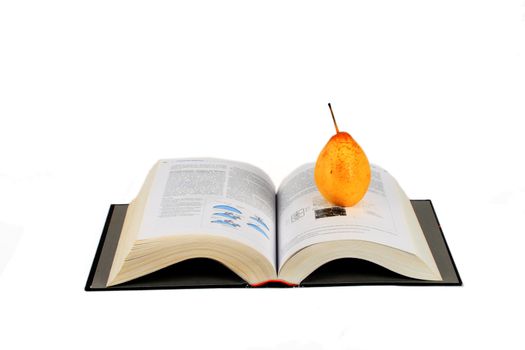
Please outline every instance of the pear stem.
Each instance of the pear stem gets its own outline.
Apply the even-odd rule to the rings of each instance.
[[[335,128],[337,133],[339,133],[339,131],[335,118],[332,108],[330,103],[328,103],[328,104],[331,114],[334,124]]]

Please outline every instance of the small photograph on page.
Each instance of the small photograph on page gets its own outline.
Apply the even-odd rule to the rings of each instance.
[[[335,206],[335,207],[326,208],[322,209],[318,209],[314,211],[315,215],[315,219],[319,219],[328,217],[341,216],[345,216],[347,215],[346,210],[344,207]]]

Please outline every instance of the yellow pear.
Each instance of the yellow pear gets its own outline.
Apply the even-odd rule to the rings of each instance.
[[[339,206],[352,206],[356,204],[363,198],[367,191],[371,178],[371,171],[369,162],[367,156],[357,142],[346,132],[340,132],[337,126],[330,103],[328,104],[330,109],[336,130],[336,135],[332,136],[321,152],[316,162],[314,173],[315,181],[319,191],[327,201]]]

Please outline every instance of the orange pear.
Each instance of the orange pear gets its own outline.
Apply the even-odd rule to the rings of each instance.
[[[339,206],[352,206],[356,204],[363,198],[367,191],[371,178],[371,171],[369,162],[367,156],[357,142],[346,132],[340,132],[337,126],[330,103],[329,105],[336,130],[336,135],[332,136],[321,152],[316,162],[314,173],[315,181],[319,191],[327,201]]]

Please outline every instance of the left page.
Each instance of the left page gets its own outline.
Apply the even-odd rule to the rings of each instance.
[[[275,230],[275,187],[268,175],[258,168],[245,163],[211,158],[189,158],[187,159],[164,159],[159,161],[153,185],[147,200],[142,221],[137,239],[146,239],[172,235],[186,235],[191,233],[217,235],[235,240],[252,247],[265,256],[275,267],[276,241]]]

